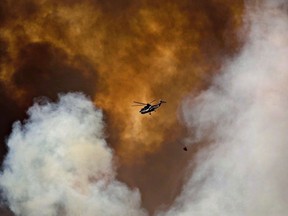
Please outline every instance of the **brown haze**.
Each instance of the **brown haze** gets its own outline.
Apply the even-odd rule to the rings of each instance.
[[[0,103],[1,115],[0,130],[2,159],[5,153],[5,137],[9,134],[13,121],[24,118],[27,107],[31,105],[35,97],[47,96],[53,101],[60,92],[81,91],[88,95],[94,100],[96,105],[104,110],[107,126],[106,130],[108,142],[115,151],[119,161],[118,178],[133,187],[138,187],[142,193],[143,206],[151,212],[163,205],[169,205],[178,193],[183,180],[185,166],[191,155],[191,150],[187,153],[182,150],[182,141],[185,136],[185,129],[181,124],[177,112],[181,101],[188,93],[200,91],[208,86],[212,76],[218,71],[222,60],[235,54],[241,46],[237,33],[242,24],[243,0],[189,0],[178,1],[166,0],[155,1],[109,0],[40,0],[1,0],[0,5],[0,25],[1,29],[0,42]],[[139,114],[138,107],[131,106],[133,100],[147,102],[162,99],[168,102],[155,113],[144,116]]]

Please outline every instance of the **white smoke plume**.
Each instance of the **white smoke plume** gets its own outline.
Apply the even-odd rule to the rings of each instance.
[[[196,141],[209,140],[210,144],[202,150],[195,160],[197,165],[182,192],[171,209],[158,215],[174,216],[288,216],[288,208],[288,100],[288,1],[270,1],[247,6],[247,29],[249,29],[247,40],[240,55],[226,64],[221,75],[216,78],[212,87],[195,98],[188,98],[183,105],[183,116],[188,127],[195,132]]]
[[[28,111],[29,117],[23,124],[16,122],[7,143],[9,151],[4,164],[4,169],[0,176],[0,186],[11,210],[17,215],[30,216],[53,216],[59,215],[80,216],[99,215],[112,216],[117,215],[138,216],[147,215],[141,208],[140,196],[138,190],[131,190],[124,184],[115,179],[115,172],[113,164],[113,152],[106,144],[103,133],[103,127],[102,112],[94,107],[93,103],[80,93],[71,93],[60,97],[58,103],[43,102],[34,104]]]

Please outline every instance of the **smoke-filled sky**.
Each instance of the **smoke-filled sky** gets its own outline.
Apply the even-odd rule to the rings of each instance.
[[[0,57],[0,97],[1,123],[0,128],[2,167],[0,178],[3,204],[1,215],[151,215],[163,216],[186,215],[214,216],[271,215],[283,216],[288,214],[286,188],[288,177],[286,170],[287,139],[285,133],[288,128],[286,85],[288,67],[287,62],[288,5],[285,0],[268,1],[188,0],[180,1],[78,0],[47,1],[25,0],[17,1],[2,0],[0,4]],[[168,102],[150,116],[139,115],[139,110],[131,105],[134,100],[147,102],[164,98]],[[189,147],[187,152],[181,150],[185,144]]]

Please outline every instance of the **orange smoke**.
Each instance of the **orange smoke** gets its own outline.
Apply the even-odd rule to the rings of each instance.
[[[182,97],[190,91],[202,88],[207,82],[207,74],[215,72],[218,64],[216,60],[219,53],[231,52],[237,45],[234,35],[237,28],[241,23],[242,1],[209,1],[205,3],[184,1],[180,3],[163,1],[155,3],[148,1],[135,3],[131,1],[99,3],[88,1],[59,2],[55,1],[21,1],[17,7],[7,2],[9,12],[20,15],[11,19],[5,20],[1,36],[8,45],[9,60],[2,64],[1,80],[14,92],[13,96],[17,100],[26,101],[37,95],[38,88],[34,88],[33,84],[26,85],[25,80],[19,86],[15,81],[15,77],[30,75],[27,79],[31,78],[31,72],[17,74],[18,67],[24,67],[27,62],[37,61],[39,67],[35,69],[35,79],[45,73],[48,78],[51,73],[59,73],[60,67],[58,71],[41,71],[42,64],[48,64],[54,60],[47,59],[43,56],[32,56],[48,51],[40,49],[38,54],[34,47],[36,43],[51,46],[52,58],[56,58],[77,70],[82,75],[91,77],[91,68],[97,75],[99,80],[84,85],[97,85],[97,91],[89,90],[89,94],[94,97],[95,103],[103,109],[109,117],[109,132],[112,141],[117,139],[117,143],[112,143],[123,160],[131,160],[147,153],[157,151],[167,138],[167,132],[171,128],[179,127],[177,119],[177,109]],[[152,117],[139,115],[138,110],[130,107],[133,100],[139,100],[145,102],[161,98],[167,100],[168,104]],[[56,75],[47,87],[53,89],[57,83]],[[56,89],[60,91],[82,90],[83,85],[78,88]],[[25,59],[26,52],[32,48],[31,59]],[[59,85],[66,85],[64,78]],[[61,56],[57,56],[56,51],[62,52]],[[43,90],[44,96],[50,91]],[[32,95],[27,98],[27,93]],[[69,77],[69,72],[65,76]]]
[[[187,158],[181,162],[182,152],[181,137],[185,134],[185,130],[179,121],[177,112],[183,97],[193,91],[197,92],[209,85],[212,74],[217,73],[223,59],[236,53],[241,45],[236,32],[242,24],[243,0],[230,1],[226,0],[187,1],[161,0],[156,2],[148,0],[135,1],[129,0],[116,1],[76,0],[49,1],[21,0],[16,3],[10,0],[0,2],[3,13],[0,17],[1,31],[1,68],[0,79],[5,97],[17,104],[15,109],[23,112],[31,104],[34,97],[47,96],[54,100],[58,92],[81,91],[87,94],[94,100],[96,105],[104,110],[107,124],[107,134],[110,145],[112,145],[123,164],[130,165],[121,169],[120,177],[131,185],[140,187],[144,192],[148,185],[138,180],[144,176],[140,174],[138,179],[131,180],[129,170],[137,169],[145,163],[136,165],[135,162],[145,162],[145,158],[153,161],[157,158],[162,158],[166,166],[170,166],[170,172],[165,171],[161,165],[153,171],[149,171],[149,175],[168,177],[180,171],[178,166],[168,161],[180,161],[183,166]],[[148,102],[154,100],[162,99],[168,102],[151,115],[140,115],[137,108],[131,106],[134,100]],[[165,188],[161,189],[164,201],[167,189],[179,186],[180,176]],[[151,209],[158,205],[159,199],[146,205]],[[172,195],[166,196],[169,201],[176,195],[174,191]],[[16,119],[16,115],[10,117],[9,122]],[[143,192],[144,197],[150,196]]]

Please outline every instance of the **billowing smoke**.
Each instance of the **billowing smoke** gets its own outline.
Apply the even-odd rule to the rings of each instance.
[[[137,190],[131,190],[124,184],[116,180],[113,162],[113,151],[108,147],[104,138],[103,129],[104,125],[101,110],[95,108],[92,102],[79,93],[62,95],[56,104],[41,100],[34,104],[28,111],[29,118],[22,124],[18,121],[14,124],[12,132],[7,142],[9,152],[4,162],[4,169],[0,177],[1,188],[10,208],[16,215],[31,216],[41,215],[45,216],[62,215],[133,215],[138,216],[145,215],[145,211],[140,208],[140,196]]]
[[[32,105],[35,97],[45,96],[55,101],[58,93],[80,91],[89,96],[104,112],[107,134],[107,141],[119,159],[118,179],[141,190],[143,205],[150,213],[161,205],[167,205],[173,202],[181,187],[185,168],[193,154],[192,150],[183,154],[181,139],[186,132],[185,127],[178,121],[177,112],[183,98],[191,92],[195,93],[210,86],[212,74],[218,74],[222,59],[237,54],[242,44],[235,35],[242,24],[243,0],[156,0],[47,0],[43,1],[33,0],[0,0],[0,7],[0,139],[0,158],[4,157],[6,149],[5,139],[11,131],[13,121],[25,119],[26,110]],[[131,106],[133,100],[147,101],[163,99],[169,102],[152,116],[139,115],[138,109]]]
[[[288,174],[287,170],[288,158],[288,139],[287,135],[288,127],[288,84],[288,63],[287,59],[288,53],[288,24],[287,1],[267,1],[260,4],[248,5],[246,17],[247,29],[250,29],[245,46],[239,56],[227,62],[223,69],[223,73],[215,79],[214,83],[209,89],[195,98],[187,98],[183,106],[183,118],[194,133],[196,142],[204,141],[209,143],[196,158],[196,167],[173,207],[165,213],[159,214],[167,216],[183,215],[212,216],[273,216],[283,216],[288,215],[288,195],[287,190]]]
[[[170,130],[178,127],[177,136],[181,131],[175,113],[183,96],[193,90],[197,90],[209,84],[211,71],[219,66],[219,60],[225,55],[234,54],[239,45],[234,32],[241,24],[241,16],[243,9],[242,0],[229,1],[225,0],[216,1],[212,0],[183,1],[167,0],[152,1],[148,0],[133,1],[129,0],[92,0],[54,1],[20,0],[15,3],[11,0],[3,0],[0,4],[0,26],[4,29],[0,32],[1,56],[1,68],[0,81],[4,83],[6,92],[14,92],[8,96],[21,105],[26,104],[24,110],[31,104],[31,100],[35,97],[44,95],[50,98],[56,98],[58,92],[81,91],[90,96],[103,109],[106,114],[109,126],[111,143],[124,162],[132,164],[141,159],[147,154],[159,151],[166,141],[172,139]],[[164,120],[164,115],[152,124],[139,115],[137,110],[130,106],[133,100],[139,100],[145,102],[162,99],[169,101],[165,115],[168,117]]]
[[[245,35],[245,44],[239,56],[240,41],[236,39],[235,33],[242,24],[243,1],[214,0],[176,1],[105,1],[79,0],[45,1],[22,0],[14,4],[12,0],[0,1],[0,46],[0,88],[1,106],[4,122],[0,132],[2,136],[8,133],[7,125],[14,119],[23,119],[22,113],[35,97],[44,95],[54,99],[59,92],[83,91],[104,110],[107,123],[108,139],[120,161],[118,177],[113,164],[113,153],[104,140],[102,114],[83,96],[70,94],[61,97],[58,103],[38,102],[28,111],[29,119],[22,124],[16,123],[8,140],[9,151],[0,180],[4,195],[12,211],[17,215],[147,215],[141,207],[140,192],[128,188],[123,182],[140,188],[144,207],[150,212],[172,202],[182,185],[185,166],[194,154],[193,149],[202,149],[193,161],[181,193],[172,206],[156,214],[168,216],[180,215],[263,216],[269,215],[286,216],[288,212],[286,205],[288,199],[286,189],[287,139],[285,135],[288,125],[286,86],[288,76],[287,3],[283,1],[256,1],[246,5],[246,26],[241,35]],[[146,101],[159,97],[168,101],[165,112],[158,112],[156,117],[145,118],[129,107],[132,100]],[[183,119],[191,136],[186,141],[191,144],[188,152],[182,152],[180,142],[186,131],[178,121],[176,112],[181,100],[190,92],[194,95],[200,90],[209,86],[212,75],[218,73],[221,60],[228,58],[220,76],[216,77],[211,87],[196,97],[186,97],[183,107]]]

